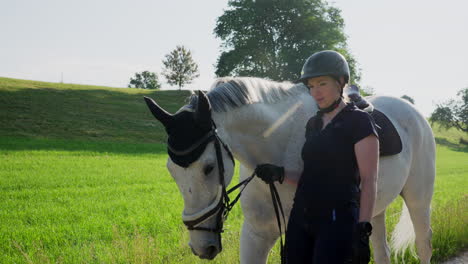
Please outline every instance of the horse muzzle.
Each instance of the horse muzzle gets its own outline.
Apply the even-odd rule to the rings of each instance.
[[[211,260],[215,258],[221,251],[221,247],[216,245],[220,243],[210,243],[206,246],[200,248],[196,248],[189,243],[189,245],[194,255],[195,255],[202,259],[206,259]]]

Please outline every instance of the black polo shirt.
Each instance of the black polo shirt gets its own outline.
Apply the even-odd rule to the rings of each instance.
[[[348,104],[321,130],[322,124],[321,117],[317,116],[312,117],[308,122],[306,128],[306,141],[302,150],[302,158],[304,162],[304,168],[295,197],[295,203],[313,209],[328,209],[343,206],[353,201],[358,203],[359,193],[359,171],[355,154],[354,145],[362,139],[372,134],[378,137],[376,130],[374,121],[368,113],[358,109],[353,103]]]

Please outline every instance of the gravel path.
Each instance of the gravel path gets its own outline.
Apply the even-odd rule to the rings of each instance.
[[[468,251],[465,252],[459,256],[448,261],[443,263],[444,264],[468,264]]]

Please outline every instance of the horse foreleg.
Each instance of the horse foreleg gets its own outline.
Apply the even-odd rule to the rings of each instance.
[[[240,256],[241,264],[263,264],[267,262],[268,254],[277,239],[277,237],[271,235],[266,233],[264,234],[258,231],[260,229],[253,228],[249,222],[244,221],[242,228],[241,240],[240,249]]]
[[[387,243],[386,231],[385,220],[385,210],[379,214],[373,217],[371,221],[373,228],[372,234],[370,238],[372,244],[374,260],[375,264],[390,264],[390,250]]]

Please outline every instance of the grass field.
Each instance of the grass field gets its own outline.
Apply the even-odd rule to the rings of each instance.
[[[188,233],[180,220],[183,202],[176,186],[165,168],[166,158],[164,129],[155,122],[141,99],[143,95],[155,97],[163,106],[173,112],[181,106],[189,93],[173,91],[152,91],[47,83],[0,78],[0,204],[0,263],[206,263],[193,255],[188,246]],[[434,264],[468,247],[468,148],[458,144],[459,138],[468,136],[454,130],[443,130],[435,125],[434,130],[437,143],[437,174],[432,215]],[[212,263],[238,263],[239,237],[242,215],[238,205],[228,219],[223,236],[223,251]],[[388,212],[387,222],[390,232],[398,218],[401,199],[392,205]],[[277,263],[279,257],[277,247],[270,258],[270,263]],[[408,256],[407,263],[417,263]]]

